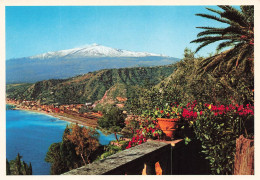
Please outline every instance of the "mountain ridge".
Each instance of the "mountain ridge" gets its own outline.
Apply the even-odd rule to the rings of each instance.
[[[34,83],[38,81],[46,80],[51,79],[64,79],[103,69],[123,68],[132,67],[150,67],[164,65],[168,65],[179,61],[179,59],[151,53],[141,52],[135,52],[123,50],[116,49],[95,44],[87,47],[51,52],[39,55],[22,58],[18,59],[14,59],[6,61],[6,84],[21,83]]]
[[[114,87],[115,87],[113,91],[110,96],[114,96],[111,98],[114,99],[118,96],[125,96],[129,97],[131,93],[132,93],[136,90],[135,86],[141,87],[148,83],[154,85],[160,82],[162,78],[169,76],[176,68],[172,65],[166,65],[168,66],[146,67],[131,68],[109,69],[101,70],[70,78],[66,79],[56,79],[40,81],[33,84],[17,85],[7,85],[7,97],[13,99],[18,99],[39,101],[43,104],[50,104],[54,103],[65,104],[74,104],[90,102],[94,102],[101,99],[104,95],[106,91]],[[125,91],[123,95],[121,91]]]
[[[27,57],[30,59],[40,59],[45,60],[43,59],[60,58],[64,58],[68,59],[73,58],[77,58],[96,57],[141,57],[154,56],[169,57],[159,54],[152,53],[146,52],[139,52],[126,50],[113,48],[101,45],[95,43],[87,46],[69,49],[56,51],[54,51]]]

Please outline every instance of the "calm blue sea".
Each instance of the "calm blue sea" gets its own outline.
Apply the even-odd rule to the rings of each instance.
[[[44,161],[44,159],[50,145],[55,142],[61,142],[62,138],[63,132],[68,122],[60,120],[56,118],[51,116],[38,113],[31,112],[19,110],[6,110],[6,156],[9,161],[15,158],[18,152],[22,155],[22,159],[27,163],[31,162],[33,170],[33,175],[49,175],[50,171],[50,164]],[[106,136],[99,131],[98,131],[100,135],[99,140],[100,144],[105,145],[109,143],[110,141],[115,139],[114,134]]]

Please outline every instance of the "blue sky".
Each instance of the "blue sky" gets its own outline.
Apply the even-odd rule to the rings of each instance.
[[[204,6],[80,6],[19,6],[10,6],[6,8],[6,59],[25,57],[52,51],[73,48],[95,43],[110,47],[134,51],[143,51],[167,55],[173,57],[182,58],[185,47],[195,50],[198,45],[189,43],[196,38],[197,33],[202,30],[195,28],[198,26],[223,26],[223,24],[194,15],[197,13],[209,13]],[[208,53],[215,52],[215,44],[199,51],[199,55],[207,56]]]

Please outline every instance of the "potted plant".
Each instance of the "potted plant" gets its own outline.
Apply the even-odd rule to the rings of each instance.
[[[153,111],[152,116],[156,118],[161,129],[166,135],[167,140],[168,139],[172,139],[173,136],[176,131],[177,128],[180,120],[182,109],[182,107],[178,105],[174,104],[173,106],[170,106],[167,102],[163,108],[160,108],[158,107]]]

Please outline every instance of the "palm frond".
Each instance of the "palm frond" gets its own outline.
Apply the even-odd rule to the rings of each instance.
[[[222,30],[220,29],[209,29],[211,30],[206,30],[201,32],[197,34],[197,37],[199,37],[207,35],[214,35],[214,34],[218,35],[222,35],[223,33],[223,28]]]
[[[223,12],[221,11],[210,8],[205,8],[208,10],[215,13],[220,14]]]
[[[254,25],[253,19],[254,19],[254,6],[241,6],[241,11],[231,6],[225,5],[220,5],[221,10],[217,10],[209,8],[206,9],[221,16],[220,17],[212,15],[206,14],[195,14],[198,16],[218,21],[219,22],[227,24],[228,26],[223,28],[209,27],[201,26],[203,27],[196,27],[204,30],[197,34],[198,38],[190,42],[192,43],[200,43],[200,46],[196,49],[196,53],[202,48],[210,44],[215,42],[220,41],[216,49],[218,52],[224,48],[231,47],[230,49],[208,58],[202,60],[199,65],[200,69],[196,70],[200,73],[213,72],[214,76],[220,76],[230,71],[235,72],[238,67],[242,74],[249,70],[244,67],[250,67],[252,73],[253,71],[253,61],[249,61],[246,59],[253,57],[254,49],[254,45],[248,42],[254,42],[254,33],[253,29]]]
[[[215,29],[217,27],[197,27],[195,28],[206,29]]]
[[[237,23],[241,26],[243,27],[247,26],[247,24],[246,17],[241,13],[237,10],[233,8],[234,9],[232,9],[228,11],[223,12],[221,15],[221,17],[225,18],[231,21],[232,22]]]
[[[199,46],[195,51],[195,53],[199,51],[199,50],[205,46],[206,46],[217,41],[217,40],[213,41],[206,41]]]
[[[214,37],[210,36],[206,36],[208,37],[204,37],[196,39],[190,42],[193,43],[199,43],[212,40],[213,41],[225,40],[232,39],[230,40],[236,39],[239,37],[229,36],[212,36]]]
[[[222,49],[233,45],[235,41],[236,40],[232,40],[230,41],[226,41],[219,44],[216,50],[218,51],[222,50]]]
[[[227,62],[226,67],[227,71],[230,72],[235,65],[237,58],[235,57],[233,57]]]
[[[241,11],[242,9],[243,14],[245,14],[247,18],[253,18],[254,14],[254,6],[250,5],[243,5],[241,6],[240,7]]]
[[[206,72],[212,71],[216,68],[223,59],[225,56],[225,55],[226,54],[222,53],[220,54],[213,59],[210,63],[206,64],[205,69],[204,67],[204,71],[208,71]]]
[[[204,17],[210,19],[211,19],[224,23],[230,24],[231,22],[228,20],[219,18],[219,17],[211,15],[205,14],[195,14],[198,16]]]
[[[218,5],[218,7],[219,7],[225,11],[231,10],[230,9],[231,6],[227,5],[226,5]]]
[[[241,36],[242,35],[246,34],[248,32],[246,30],[238,28],[233,26],[229,26],[229,27],[223,29],[222,34],[223,35],[230,33],[235,34],[237,34]]]
[[[238,54],[235,67],[237,68],[244,59],[246,55],[247,57],[247,53],[245,53],[249,50],[245,48],[242,48],[239,54]]]

